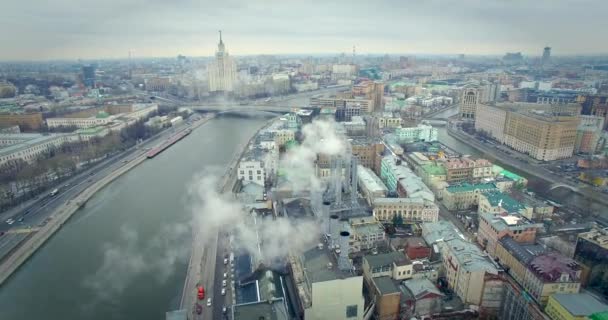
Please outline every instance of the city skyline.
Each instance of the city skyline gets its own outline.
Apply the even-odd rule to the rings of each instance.
[[[494,0],[479,4],[473,1],[430,1],[422,3],[384,1],[380,3],[315,2],[304,4],[267,1],[264,5],[247,3],[238,0],[210,4],[184,0],[177,6],[159,1],[149,1],[144,4],[134,1],[91,3],[85,6],[70,0],[62,0],[49,5],[41,5],[31,8],[22,2],[10,1],[0,15],[7,30],[18,30],[0,35],[0,42],[12,44],[0,53],[0,60],[34,60],[116,58],[126,57],[130,50],[135,57],[161,57],[182,54],[190,56],[212,56],[215,50],[218,28],[223,30],[233,55],[271,54],[350,53],[354,44],[358,53],[397,54],[460,54],[500,55],[509,52],[519,52],[533,56],[541,56],[543,46],[552,46],[554,56],[578,54],[608,54],[608,44],[595,40],[596,34],[593,30],[606,30],[608,24],[600,14],[608,8],[608,4],[595,0],[581,2],[563,1],[509,2]]]

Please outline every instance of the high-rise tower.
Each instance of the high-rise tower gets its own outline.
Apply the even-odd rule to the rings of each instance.
[[[215,55],[215,60],[211,62],[208,69],[209,81],[209,92],[232,92],[236,81],[236,64],[225,49],[225,46],[222,39],[221,31],[219,31],[219,39],[218,48]]]

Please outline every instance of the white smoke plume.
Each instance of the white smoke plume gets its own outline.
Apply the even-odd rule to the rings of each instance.
[[[281,169],[286,173],[286,177],[295,192],[314,190],[319,190],[323,184],[316,174],[315,161],[318,154],[323,154],[328,156],[339,155],[343,155],[347,150],[347,143],[345,137],[339,134],[336,129],[336,124],[334,121],[316,120],[302,127],[303,140],[301,144],[289,150],[285,155],[281,161]]]
[[[190,194],[194,200],[192,208],[194,217],[194,224],[200,234],[211,234],[221,228],[225,231],[234,231],[237,236],[233,245],[237,249],[245,250],[263,261],[270,261],[285,256],[292,251],[301,251],[315,242],[318,237],[318,225],[312,221],[300,221],[296,223],[284,218],[279,218],[275,220],[268,218],[253,217],[240,202],[228,193],[220,193],[217,189],[219,180],[215,175],[196,178],[191,189]],[[262,243],[262,250],[257,246]]]
[[[120,299],[119,295],[134,282],[137,277],[150,272],[159,283],[165,282],[173,273],[177,264],[184,262],[187,258],[190,247],[183,245],[189,237],[190,229],[186,224],[175,224],[163,227],[152,241],[142,244],[136,231],[130,228],[122,226],[120,237],[116,242],[104,244],[103,261],[97,271],[84,280],[84,286],[93,289],[101,300]]]

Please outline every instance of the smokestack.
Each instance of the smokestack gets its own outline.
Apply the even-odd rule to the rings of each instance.
[[[327,201],[323,202],[322,214],[322,218],[321,218],[324,229],[324,233],[327,235],[330,235],[330,214],[331,202]]]
[[[330,226],[330,231],[332,247],[339,243],[340,222],[339,217],[339,216],[334,214],[330,216],[330,222],[329,220]]]
[[[345,271],[351,271],[351,264],[349,258],[349,249],[350,232],[346,231],[341,231],[339,235],[340,235],[340,254],[338,258],[338,266],[340,270]]]
[[[358,180],[357,173],[358,167],[357,169],[358,162],[356,157],[352,157],[351,162],[351,167],[350,171],[351,175],[351,184],[350,188],[351,192],[351,203],[354,208],[357,204]]]
[[[323,198],[322,193],[321,191],[317,189],[313,189],[311,192],[310,196],[311,200],[311,206],[313,210],[313,212],[317,215],[321,215],[322,209],[322,202]]]
[[[336,156],[333,169],[335,173],[333,177],[334,179],[333,184],[334,190],[334,194],[336,205],[341,205],[342,201],[342,197],[341,199],[342,193],[342,160],[340,156]]]

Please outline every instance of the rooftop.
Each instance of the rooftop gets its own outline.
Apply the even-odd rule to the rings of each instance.
[[[499,232],[507,229],[512,230],[522,230],[532,228],[540,229],[544,226],[540,223],[533,223],[524,217],[522,216],[510,214],[506,215],[490,213],[483,213],[479,215],[482,219],[486,221]]]
[[[286,320],[290,319],[284,299],[273,299],[273,300],[234,305],[233,310],[233,319],[236,320],[254,319],[275,320]]]
[[[393,263],[400,266],[403,265],[407,265],[411,263],[411,262],[403,253],[395,251],[383,254],[369,255],[364,256],[371,268],[379,268],[379,267],[392,265]]]
[[[440,220],[440,221],[429,223],[424,223],[421,225],[422,231],[422,235],[425,240],[429,245],[435,243],[439,241],[446,241],[454,239],[464,239],[464,237],[457,228],[454,224],[446,220]]]
[[[482,252],[478,246],[472,243],[459,239],[455,239],[448,242],[449,249],[452,253],[452,255],[458,262],[461,267],[470,272],[484,271],[488,273],[498,274],[498,270],[495,264],[493,264],[488,255]]]
[[[534,257],[544,253],[546,251],[543,246],[534,244],[523,244],[519,243],[510,237],[506,236],[499,240],[499,241],[504,248],[519,261],[523,263],[521,264],[527,265]]]
[[[580,266],[572,259],[563,256],[557,253],[547,253],[534,257],[529,263],[528,268],[545,282],[570,282],[577,281],[580,277]],[[562,275],[566,274],[568,275],[568,279],[561,280]]]
[[[586,239],[586,240],[594,243],[604,248],[608,249],[608,230],[604,229],[597,229],[597,228],[588,232],[582,233],[579,234],[579,238]]]
[[[435,164],[431,163],[433,164],[429,164],[423,165],[421,166],[422,170],[426,172],[427,174],[432,175],[436,175],[434,176],[441,175],[446,175],[446,170],[443,166]]]
[[[70,134],[50,134],[48,135],[41,135],[35,138],[25,140],[20,143],[13,144],[2,148],[0,148],[0,156],[3,156],[18,152],[26,149],[40,144],[67,136]]]
[[[429,294],[433,294],[443,296],[443,295],[428,278],[419,278],[417,279],[410,279],[403,282],[404,286],[406,287],[416,300],[420,299]]]
[[[386,186],[383,182],[373,171],[368,168],[358,164],[357,168],[357,172],[359,180],[361,181],[370,192],[387,192],[388,190]]]
[[[581,317],[588,316],[595,313],[608,311],[608,305],[605,304],[599,301],[594,297],[590,295],[585,293],[567,294],[555,294],[551,296],[558,302],[572,315],[576,317]]]
[[[400,291],[391,278],[387,276],[382,276],[380,277],[376,277],[372,279],[375,285],[378,289],[381,295],[385,295],[399,293]]]
[[[525,206],[518,201],[514,199],[507,194],[497,191],[490,191],[483,194],[488,201],[492,207],[500,206],[506,211],[510,213],[516,213],[521,211],[525,209]]]
[[[307,280],[311,283],[330,281],[334,280],[347,278],[356,276],[353,273],[341,271],[338,267],[337,258],[335,253],[326,248],[319,249],[315,246],[314,248],[308,250],[302,255],[302,259],[304,270]]]
[[[494,183],[479,183],[475,184],[467,183],[461,183],[463,184],[451,185],[449,186],[445,189],[452,193],[469,192],[471,192],[477,190],[488,191],[497,189]]]

